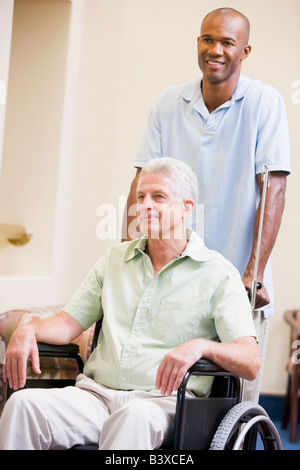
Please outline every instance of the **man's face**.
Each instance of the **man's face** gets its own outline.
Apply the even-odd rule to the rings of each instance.
[[[211,15],[205,19],[202,25],[200,36],[198,39],[198,61],[200,69],[202,70],[204,79],[212,83],[218,83],[223,82],[230,78],[233,74],[240,73],[241,63],[249,54],[252,47],[246,44],[247,38],[245,35],[245,26],[242,20],[238,17],[227,15]]]
[[[153,239],[162,239],[181,238],[182,236],[184,225],[185,207],[184,202],[179,202],[174,192],[171,181],[166,175],[154,173],[150,173],[142,176],[139,183],[137,193],[137,213],[139,221],[139,226],[142,233]]]

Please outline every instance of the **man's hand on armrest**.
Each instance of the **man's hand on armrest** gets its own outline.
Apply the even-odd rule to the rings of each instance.
[[[55,316],[40,320],[35,320],[25,325],[18,327],[13,334],[10,340],[6,351],[5,362],[3,366],[3,376],[6,383],[8,379],[9,385],[12,389],[17,390],[24,387],[26,382],[27,360],[31,359],[33,371],[38,374],[40,373],[39,356],[37,344],[38,341],[53,344],[67,344],[82,333],[83,329],[81,325],[68,314],[64,311]]]
[[[5,361],[3,365],[3,372],[4,382],[8,381],[11,389],[16,390],[24,387],[26,381],[27,359],[30,358],[32,362],[32,367],[35,373],[40,374],[39,362],[39,358],[37,344],[35,337],[35,329],[33,325],[28,324],[20,327],[14,332],[9,342],[6,352]]]
[[[228,343],[221,343],[201,338],[191,340],[183,344],[166,354],[161,363],[158,369],[156,380],[156,388],[161,390],[161,394],[170,394],[178,389],[186,373],[191,366],[201,358],[206,358],[217,364],[224,369],[248,380],[254,380],[258,372],[260,365],[260,356],[258,347],[256,341],[253,337],[244,337]]]

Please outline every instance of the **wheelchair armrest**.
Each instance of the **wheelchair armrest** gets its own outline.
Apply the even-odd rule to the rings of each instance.
[[[190,368],[187,372],[179,388],[179,393],[183,393],[185,391],[188,381],[192,375],[204,376],[223,377],[230,377],[234,380],[237,385],[237,389],[239,390],[239,386],[240,380],[236,374],[232,373],[209,360],[204,358],[201,358],[192,366]]]
[[[62,355],[75,354],[79,354],[79,347],[78,345],[74,343],[70,343],[65,345],[55,345],[46,343],[38,342],[38,349],[41,356],[44,355],[50,357],[57,357],[57,354]]]
[[[191,373],[194,372],[207,372],[212,373],[221,372],[225,372],[225,370],[216,364],[209,360],[204,358],[202,358],[196,362],[189,370]]]
[[[55,345],[46,343],[38,342],[38,349],[40,357],[47,357],[58,358],[75,359],[77,366],[77,373],[82,373],[84,365],[82,358],[80,355],[79,345],[74,343],[70,343],[66,345]],[[26,380],[26,386],[35,387],[43,383],[43,385],[40,385],[42,388],[51,386],[45,384],[48,383],[53,387],[58,386],[57,384],[53,384],[53,381],[58,382],[64,383],[64,387],[66,382],[73,382],[72,380],[66,379],[42,379],[36,378],[30,379],[30,378]],[[13,390],[9,387],[9,383],[7,383],[6,399],[7,401],[13,392]]]
[[[80,355],[79,345],[74,343],[70,343],[65,345],[55,345],[46,343],[38,342],[38,348],[40,357],[52,357],[57,358],[76,359],[78,371],[80,374],[83,370],[83,361]]]

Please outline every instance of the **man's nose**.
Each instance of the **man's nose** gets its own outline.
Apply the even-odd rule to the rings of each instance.
[[[211,44],[209,52],[211,55],[215,55],[220,56],[223,54],[223,46],[221,42],[216,41]]]
[[[142,206],[147,209],[149,209],[153,207],[153,201],[151,197],[146,195],[146,197],[145,195],[142,202]]]

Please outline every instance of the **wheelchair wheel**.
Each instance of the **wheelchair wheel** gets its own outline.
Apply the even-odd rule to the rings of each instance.
[[[256,450],[256,445],[257,437],[260,436],[264,450],[282,450],[281,441],[277,430],[264,409],[255,403],[251,402],[242,402],[234,406],[225,416],[217,429],[210,446],[210,450]]]

